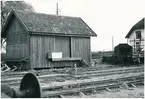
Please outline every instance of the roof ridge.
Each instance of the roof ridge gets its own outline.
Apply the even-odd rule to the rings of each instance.
[[[57,16],[55,17],[59,16],[57,17],[63,17],[76,18],[80,18],[82,17],[73,16],[61,15],[50,14],[38,12],[26,11],[13,9],[11,10],[15,11],[17,14],[17,12],[24,13],[31,13],[43,15],[47,15],[48,17],[48,15],[53,16]]]
[[[50,34],[54,33],[52,34],[63,35],[71,35],[84,36],[82,35],[87,36],[97,36],[93,30],[79,17],[73,17],[56,15],[40,13],[28,11],[25,11],[13,9],[11,13],[11,15],[14,14],[17,19],[20,20],[20,21],[25,28],[26,30],[27,31],[32,33],[33,32],[39,32],[40,35],[41,33],[41,35],[45,33],[46,34]]]

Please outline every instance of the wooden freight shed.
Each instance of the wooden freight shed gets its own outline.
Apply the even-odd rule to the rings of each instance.
[[[89,64],[91,63],[91,56],[90,41],[90,37],[93,36],[97,36],[94,32],[81,18],[77,17],[60,16],[54,15],[43,14],[32,12],[26,12],[22,11],[12,10],[9,16],[3,29],[2,30],[2,37],[4,37],[7,39],[6,54],[6,58],[7,64],[14,64],[18,66],[22,69],[44,68],[56,67],[73,65],[76,61],[80,60],[80,59]],[[57,59],[53,59],[49,58],[54,52],[61,52],[61,54],[62,58]]]

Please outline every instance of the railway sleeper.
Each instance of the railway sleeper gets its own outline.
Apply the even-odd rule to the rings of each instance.
[[[120,88],[119,90],[120,86],[122,90],[122,88],[119,84],[119,86],[117,85],[115,86],[110,86],[103,89],[102,87],[102,90],[104,90],[105,89],[110,92],[120,92]],[[128,85],[131,85],[137,87],[133,84],[131,83],[136,83],[136,84],[140,83],[144,83],[140,81],[134,82],[133,81],[131,82],[125,83],[129,86],[128,89],[128,90],[132,90],[132,88],[129,88],[132,87]],[[92,89],[92,93],[91,94],[90,90],[86,91],[85,92],[86,95],[89,95],[99,93],[99,92],[98,92],[94,89]],[[101,91],[101,89],[99,90],[100,91]],[[84,93],[84,92],[83,91],[83,93]],[[88,94],[88,93],[89,93],[90,94]]]
[[[60,95],[61,98],[65,98],[65,96],[64,95]]]
[[[95,73],[87,75],[86,74],[75,76],[73,77],[78,78],[90,77],[95,76],[104,76],[108,75],[121,74],[127,73],[136,72],[136,70],[132,70],[128,71],[117,71],[119,72],[115,71],[110,72],[109,70],[109,72],[105,72],[94,74]],[[143,72],[143,70],[140,71]]]
[[[114,86],[109,86],[103,89],[103,88],[98,91],[105,90],[106,88],[107,91],[112,92],[120,92],[120,88],[119,90],[120,86],[121,85],[118,85]],[[126,82],[126,83],[128,86],[127,90],[128,89],[129,90],[134,90],[131,88],[132,87],[128,85],[132,85],[135,86],[136,83],[137,84],[143,84],[143,82],[139,81],[133,81],[131,82]],[[89,94],[87,93],[84,94],[89,95],[94,94],[99,93],[94,89],[92,89],[92,93],[90,94],[90,92],[89,91],[85,91],[85,92],[89,92]],[[134,82],[135,84],[133,84]],[[121,88],[122,90],[122,87]],[[95,92],[96,93],[94,93],[94,92]]]
[[[99,76],[102,74],[106,75],[107,72],[107,75],[110,71],[111,75],[113,73],[117,73],[121,72],[122,71],[128,72],[133,71],[136,71],[136,69],[127,69],[123,70],[119,70],[115,71],[110,70],[105,72],[97,72],[95,73],[95,72],[90,73],[93,74],[89,76],[95,76],[95,74],[97,77],[97,75]],[[85,74],[80,74],[78,75],[82,77],[80,78],[85,78],[83,76],[88,73],[83,73]],[[63,76],[69,76],[67,74],[65,75],[60,75],[62,74],[56,76],[60,77],[59,76],[65,77]],[[43,78],[47,78],[45,77],[39,77],[38,75],[38,78],[42,79]],[[142,70],[139,72],[142,72],[144,70],[140,68],[138,69]],[[17,80],[22,78],[20,77],[19,76]],[[6,79],[2,80],[2,82],[5,80],[7,81],[7,79]],[[96,75],[96,74],[96,73],[98,74]],[[128,71],[128,70],[129,70],[130,71]],[[47,76],[47,75],[46,74],[46,76]],[[77,76],[76,75],[76,77],[77,77]],[[12,80],[13,80],[13,79],[12,78]],[[9,79],[9,81],[10,81],[10,80]],[[119,72],[118,72],[118,71],[119,71]]]
[[[105,89],[108,91],[113,91],[107,87]]]
[[[72,93],[76,92],[74,93],[82,91],[83,93],[85,91],[86,93],[86,91],[94,89],[100,91],[101,90],[105,90],[107,86],[107,88],[113,88],[111,87],[116,88],[118,87],[118,89],[120,85],[121,87],[122,83],[115,83],[113,84],[106,85],[98,86],[90,86],[83,88],[76,88],[69,90],[65,90],[53,92],[44,92],[45,94],[43,95],[47,94],[45,95],[51,96],[63,94],[68,94]],[[134,83],[132,82],[134,81],[130,82],[126,82],[126,84]],[[136,83],[136,81],[133,82]],[[138,82],[138,81],[137,80],[137,82]]]
[[[89,90],[85,90],[81,91],[86,95],[89,95],[97,93],[95,90],[96,89],[87,89]]]
[[[16,81],[15,80],[11,81],[3,80],[0,82],[5,83],[9,83],[7,84],[11,83],[9,84],[13,83],[11,82],[16,83]],[[133,80],[138,79],[140,78],[135,77],[131,77],[133,78],[127,78],[130,79],[135,79]],[[41,79],[43,78],[39,78]],[[19,81],[18,79],[17,81]],[[42,80],[40,80],[40,81],[41,81]]]
[[[132,90],[132,89],[137,87],[138,86],[144,85],[144,81],[142,80],[137,80],[135,81],[127,82],[123,84],[120,86],[119,87],[119,88],[124,89]],[[123,86],[122,87],[122,85],[123,85]],[[124,87],[124,85],[125,85],[125,86]]]
[[[18,80],[14,80],[16,81],[1,81],[2,84],[6,84],[6,83],[10,85],[17,85],[21,82]],[[140,76],[136,77],[138,76],[132,76],[134,77],[129,77],[125,79],[125,81],[127,80],[131,80],[144,79],[144,77],[142,76],[138,77]],[[91,83],[91,82],[86,82],[86,83],[82,85],[81,83],[80,86],[86,86],[90,85],[94,84],[97,84],[95,81],[93,82],[92,83],[92,84]],[[62,88],[48,88],[48,90],[51,90],[60,89]],[[124,81],[124,79],[125,78],[121,78],[117,80],[118,82],[123,81]],[[74,85],[74,86],[70,84],[69,88],[73,87],[77,87],[77,85]],[[107,83],[107,79],[106,82],[104,81],[106,80],[103,80],[102,83],[106,83]],[[43,82],[40,80],[39,78],[40,82]],[[57,85],[56,87],[58,87]],[[98,82],[99,82],[99,81],[98,80]]]
[[[137,87],[133,84],[130,84],[135,88]]]
[[[111,83],[118,82],[118,83],[129,80],[130,81],[131,80],[135,81],[133,80],[144,80],[144,77],[142,76],[136,76],[132,77],[120,78],[119,79],[113,80],[107,80],[99,81],[95,82],[97,81],[91,82],[82,83],[76,84],[71,84],[64,86],[66,87],[62,86],[58,86],[52,87],[48,88],[50,87],[45,88],[45,90],[42,91],[45,91],[46,90],[49,91],[61,90],[68,89],[77,88],[86,87],[92,85],[106,84],[109,83],[107,84]]]
[[[133,83],[134,85],[139,86],[144,86],[144,80],[140,82],[137,82]]]
[[[79,93],[80,96],[85,96],[85,95],[81,90]]]
[[[92,74],[96,73],[109,72],[107,73],[111,72],[115,72],[116,70],[116,72],[121,71],[130,71],[138,69],[138,70],[142,70],[142,67],[137,67],[133,68],[120,68],[116,69],[116,68],[108,70],[105,69],[100,71],[99,70],[95,70],[84,72],[83,73],[84,74],[91,74],[94,73]],[[82,73],[81,71],[81,73],[77,73],[81,75]]]
[[[77,92],[70,93],[66,94],[63,94],[63,96],[68,97],[72,96],[73,97],[77,96],[78,98],[78,96],[81,97],[79,91]]]
[[[91,85],[96,86],[98,86],[103,84],[107,85],[105,84],[116,83],[121,83],[127,81],[135,81],[131,79],[129,79],[129,77],[126,78],[121,78],[113,80],[112,79],[110,80],[97,81],[89,82],[75,84],[63,85],[65,86],[61,85],[63,86],[57,86],[48,88],[48,87],[41,89],[44,91],[53,91],[58,90],[56,91],[60,90],[64,90],[70,89],[74,88],[72,89],[77,88],[81,88],[89,86],[93,86]],[[137,80],[140,80],[138,81],[143,80],[142,76],[140,79],[139,76]],[[132,78],[131,76],[130,78]]]
[[[96,94],[98,92],[94,89],[92,89],[92,94]]]

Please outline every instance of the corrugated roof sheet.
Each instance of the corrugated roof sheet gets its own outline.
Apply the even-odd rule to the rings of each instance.
[[[19,11],[13,10],[13,11],[20,19],[25,26],[28,31],[40,33],[42,32],[45,33],[52,33],[52,34],[56,33],[59,34],[57,33],[68,35],[68,34],[73,35],[78,35],[93,36],[97,36],[95,32],[80,18],[78,17],[73,17],[63,16],[53,15],[37,13],[33,12],[29,12]]]
[[[132,27],[128,33],[125,38],[129,38],[129,37],[134,30],[137,29],[144,29],[144,18],[138,22]]]

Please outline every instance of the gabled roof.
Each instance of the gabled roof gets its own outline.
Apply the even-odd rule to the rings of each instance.
[[[45,35],[49,34],[54,35],[52,34],[59,35],[67,35],[90,36],[97,36],[95,32],[80,18],[78,17],[74,17],[62,16],[54,15],[44,14],[32,12],[26,12],[22,11],[12,10],[10,14],[4,27],[2,31],[2,36],[4,36],[7,34],[4,34],[5,31],[8,24],[9,24],[9,20],[13,14],[15,15],[17,19],[19,19],[21,23],[27,31],[28,31],[35,34],[47,34]]]
[[[144,29],[144,18],[141,20],[132,27],[128,33],[125,38],[129,38],[129,37],[135,29]]]

